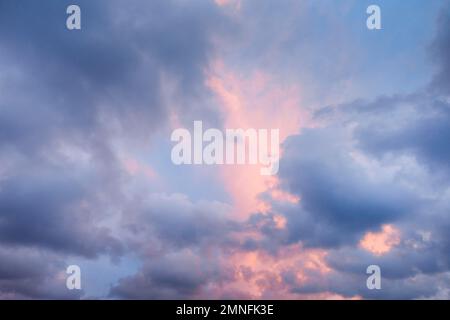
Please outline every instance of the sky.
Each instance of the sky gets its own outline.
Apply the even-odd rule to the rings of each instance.
[[[450,299],[450,2],[446,0],[203,0],[41,0],[0,0],[0,299]],[[281,150],[277,175],[261,176],[258,165],[175,165],[171,158],[171,133],[178,128],[192,130],[194,121],[202,121],[204,128],[279,129]],[[66,29],[66,8],[73,3],[81,8],[81,30]],[[381,8],[382,30],[368,30],[366,7],[374,4]],[[77,264],[81,271],[81,290],[68,290],[66,267]],[[366,286],[369,265],[379,265],[382,274],[381,289],[373,291]]]

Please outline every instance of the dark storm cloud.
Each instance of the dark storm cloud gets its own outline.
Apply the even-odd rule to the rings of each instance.
[[[382,270],[383,279],[397,280],[410,278],[419,274],[425,274],[432,275],[448,271],[449,265],[443,260],[439,258],[444,255],[438,243],[431,242],[429,243],[422,240],[419,240],[412,244],[412,239],[408,239],[402,243],[391,251],[383,255],[377,256],[361,249],[353,249],[345,248],[334,251],[327,257],[327,261],[332,268],[336,271],[354,274],[357,275],[365,272],[365,268],[372,264],[378,265]]]
[[[349,297],[358,295],[365,298],[406,299],[434,297],[448,299],[449,269],[449,246],[450,204],[448,194],[449,161],[448,142],[450,135],[450,124],[448,96],[422,91],[406,96],[381,97],[371,102],[358,101],[345,105],[324,109],[317,113],[317,120],[322,122],[324,126],[306,130],[298,136],[290,137],[285,145],[285,151],[280,168],[280,175],[285,189],[301,197],[298,206],[280,206],[274,201],[274,211],[283,213],[287,220],[287,229],[284,234],[274,229],[266,228],[265,233],[272,238],[276,234],[283,244],[299,240],[303,245],[330,249],[326,262],[334,271],[324,278],[320,275],[310,275],[310,280],[293,288],[293,292],[300,293],[334,292]],[[393,223],[400,231],[401,243],[382,256],[376,256],[357,247],[366,231],[380,231],[381,225]],[[381,267],[383,280],[382,290],[368,290],[365,285],[365,268],[373,263]],[[270,219],[264,225],[270,225]]]
[[[316,115],[322,126],[303,130],[301,134],[291,137],[286,141],[279,175],[283,188],[300,197],[299,204],[282,205],[273,200],[273,210],[287,219],[286,229],[281,230],[274,225],[273,215],[254,214],[244,227],[260,231],[266,236],[261,239],[249,239],[240,244],[232,243],[237,250],[264,250],[272,254],[284,246],[299,242],[308,247],[327,249],[327,262],[332,269],[327,275],[315,270],[306,270],[307,282],[297,283],[296,270],[286,270],[283,274],[283,282],[292,292],[304,294],[330,292],[349,297],[400,299],[446,297],[445,289],[449,282],[448,233],[449,218],[448,213],[448,150],[446,142],[449,136],[448,96],[435,94],[429,89],[407,95],[380,97],[371,102],[362,100],[321,110]],[[194,259],[181,258],[174,252],[169,260],[165,250],[154,249],[168,247],[172,250],[190,249],[201,253],[201,260],[216,266],[205,254],[208,243],[226,243],[229,225],[222,219],[213,219],[198,213],[203,211],[176,202],[168,204],[154,199],[145,214],[151,226],[158,226],[153,230],[141,226],[141,233],[156,235],[139,240],[147,262],[136,275],[123,279],[111,292],[112,297],[143,298],[159,297],[174,298],[192,296],[211,282],[217,281],[216,271],[204,270],[204,265],[195,267]],[[402,242],[382,257],[359,248],[359,242],[367,231],[379,232],[383,224],[394,224],[400,231]],[[366,267],[377,263],[382,269],[382,290],[369,291],[366,286]],[[205,278],[196,278],[198,268],[205,273]],[[135,233],[140,227],[137,222],[129,226]],[[186,264],[186,275],[178,268],[179,264]],[[445,59],[441,59],[440,69],[445,69]],[[171,212],[170,218],[156,212]],[[194,220],[190,216],[199,218],[196,225],[189,222]],[[159,246],[144,246],[155,242]],[[172,266],[166,268],[168,260]],[[429,239],[422,234],[430,234]]]
[[[441,11],[437,22],[438,32],[431,47],[431,54],[437,70],[431,83],[426,90],[414,93],[408,96],[381,97],[371,103],[363,103],[362,105],[350,107],[352,115],[349,120],[356,120],[359,124],[356,135],[361,145],[365,150],[378,156],[383,156],[389,153],[399,154],[407,153],[413,156],[425,166],[432,170],[450,171],[450,145],[448,141],[450,134],[450,53],[450,32],[448,27],[450,23],[450,7],[447,3]],[[367,120],[359,122],[364,116]]]
[[[219,264],[218,258],[204,253],[198,253],[191,251],[180,251],[170,253],[157,259],[148,259],[142,269],[136,274],[127,278],[122,279],[116,286],[111,289],[110,296],[128,299],[177,299],[191,297],[200,291],[201,287],[211,283],[225,281],[229,278],[229,271]]]
[[[65,74],[73,80],[83,79],[103,89],[112,83],[119,83],[131,87],[125,80],[134,75],[147,61],[155,63],[153,72],[147,75],[151,79],[160,69],[166,69],[184,80],[183,89],[192,89],[191,85],[201,83],[203,68],[212,49],[210,36],[222,29],[226,21],[214,4],[204,0],[189,4],[182,1],[155,1],[131,0],[124,7],[122,1],[109,0],[88,1],[84,0],[76,1],[82,11],[82,29],[78,31],[67,31],[65,24],[67,16],[66,9],[71,1],[43,1],[39,3],[27,0],[19,2],[13,1],[2,1],[0,17],[2,41],[2,49],[11,50],[21,58],[28,58],[24,63],[28,65],[37,64],[46,73],[50,71],[44,67],[50,66],[52,71],[57,72],[61,75]],[[48,74],[41,74],[44,79]],[[64,76],[57,79],[63,80]]]
[[[356,242],[364,232],[377,229],[383,224],[422,220],[425,213],[433,212],[438,215],[445,211],[441,205],[448,183],[450,152],[448,140],[450,136],[450,107],[448,95],[444,93],[437,94],[432,87],[408,95],[382,96],[370,102],[360,100],[337,106],[324,108],[315,112],[315,119],[321,123],[320,127],[304,130],[300,135],[289,137],[284,146],[285,151],[280,168],[280,177],[286,190],[299,196],[301,200],[298,207],[281,208],[288,220],[289,240],[302,240],[306,245],[332,247]],[[439,32],[433,47],[438,49],[437,67],[439,71],[433,86],[437,88],[439,84],[445,84],[446,80],[439,77],[439,72],[445,73],[447,66],[448,15],[446,11],[441,18]],[[427,197],[424,191],[433,193],[433,198]],[[398,169],[394,175],[391,170],[395,165]]]
[[[22,298],[69,297],[63,283],[54,284],[55,268],[50,268],[54,260],[62,261],[70,255],[94,258],[105,253],[115,259],[124,252],[125,245],[115,232],[118,226],[110,221],[121,220],[111,215],[130,211],[122,193],[123,176],[119,156],[113,146],[115,137],[135,143],[147,144],[154,133],[168,123],[169,107],[183,112],[214,117],[198,102],[205,93],[203,74],[214,49],[211,40],[214,35],[223,32],[226,19],[211,1],[152,1],[75,1],[82,9],[82,31],[70,31],[66,29],[66,8],[73,1],[17,1],[1,0],[0,5],[0,91],[0,244],[6,248],[22,248],[26,250],[46,250],[55,254],[53,258],[42,261],[33,281],[15,275],[12,264],[2,263],[0,293],[7,295],[15,289]],[[195,224],[186,218],[186,227],[175,229],[181,233],[172,242],[197,242],[208,227],[195,229]],[[174,225],[172,221],[157,217],[164,212],[156,211],[150,223],[155,223],[156,234],[165,240],[175,234],[169,228]],[[170,84],[171,106],[165,102],[165,80]],[[34,288],[36,282],[49,284]],[[3,256],[12,262],[13,256]]]
[[[65,274],[66,266],[59,256],[42,250],[38,250],[18,246],[9,248],[0,245],[0,299],[76,299],[80,297],[83,291],[71,291],[67,290],[65,282]]]
[[[302,240],[307,246],[336,247],[346,243],[352,243],[366,231],[378,228],[382,224],[395,221],[413,212],[418,203],[414,196],[406,189],[394,184],[391,180],[373,179],[365,172],[365,168],[351,157],[351,146],[350,137],[343,128],[333,128],[305,130],[300,136],[290,137],[285,145],[285,152],[280,173],[281,177],[289,191],[301,197],[300,205],[287,211],[289,237],[291,241]]]
[[[211,36],[220,30],[225,21],[212,3],[200,2],[193,5],[175,1],[136,1],[128,1],[126,9],[117,1],[78,1],[82,11],[82,31],[68,31],[65,26],[67,1],[21,1],[3,1],[0,16],[0,31],[3,64],[15,66],[9,76],[12,83],[5,85],[12,98],[7,95],[0,101],[2,130],[2,135],[10,140],[14,134],[33,136],[35,130],[26,130],[28,125],[36,125],[40,131],[46,132],[48,125],[95,131],[100,110],[111,119],[116,119],[128,131],[138,128],[148,133],[157,125],[164,123],[167,112],[161,98],[161,76],[165,74],[173,79],[183,100],[183,112],[187,112],[190,100],[202,94],[204,68],[212,51]],[[38,121],[20,119],[31,114],[38,115]],[[17,99],[26,92],[27,99]],[[40,115],[49,117],[47,122]],[[12,77],[18,73],[18,79]]]
[[[444,97],[434,96],[425,93],[402,97],[387,97],[381,98],[369,104],[361,104],[358,109],[353,106],[349,108],[353,114],[348,117],[347,121],[354,121],[359,123],[355,133],[355,137],[363,150],[380,158],[390,154],[414,156],[418,161],[429,169],[450,172],[450,148],[447,140],[450,135],[450,105]]]
[[[67,1],[26,1],[0,0],[0,202],[0,297],[47,298],[72,298],[74,294],[66,290],[60,272],[64,270],[64,260],[70,254],[92,258],[104,254],[117,258],[128,248],[141,260],[142,266],[136,274],[123,278],[111,289],[110,296],[116,298],[185,298],[194,296],[207,287],[233,278],[223,261],[224,251],[264,249],[273,253],[281,246],[299,241],[310,247],[331,248],[328,262],[334,270],[327,276],[310,271],[308,283],[297,283],[292,272],[284,273],[284,282],[296,293],[334,292],[347,296],[413,298],[439,294],[439,286],[449,284],[444,272],[449,269],[448,204],[445,191],[431,186],[437,181],[445,181],[438,186],[443,189],[449,185],[440,171],[448,172],[448,98],[420,92],[414,95],[381,98],[371,103],[361,101],[320,112],[330,121],[325,127],[308,130],[287,140],[279,176],[285,189],[301,198],[300,204],[281,207],[275,202],[274,207],[287,218],[287,230],[274,228],[272,216],[254,216],[244,227],[228,221],[226,205],[214,202],[194,203],[182,196],[149,195],[147,190],[126,199],[111,131],[120,128],[121,138],[147,143],[147,138],[166,123],[169,111],[164,96],[164,79],[174,84],[175,107],[187,118],[186,113],[210,117],[198,102],[203,94],[203,72],[214,49],[211,40],[227,22],[212,1],[91,1],[77,0],[82,9],[82,31],[68,32],[65,27]],[[290,30],[276,55],[287,59],[272,59],[271,46],[279,40],[279,23],[291,8],[291,1],[278,5],[254,2],[261,10],[247,33],[242,36],[248,60],[277,66],[283,60],[291,71],[290,51],[296,58],[303,49],[309,52],[307,65],[325,68],[329,83],[349,72],[335,61],[335,53],[344,47],[339,41],[323,41],[321,31],[299,34],[296,30],[308,30],[309,19],[288,20],[281,29]],[[402,230],[402,245],[383,258],[354,248],[365,231],[377,231],[384,223],[395,223]],[[440,69],[433,85],[443,93],[448,87],[448,34],[445,19],[434,49]],[[402,173],[392,176],[386,169],[386,157],[392,157],[396,165],[403,165],[403,155],[417,160],[418,166],[432,171],[433,175],[414,182],[415,177],[424,173],[404,166]],[[386,277],[383,291],[367,292],[365,266],[379,262]],[[259,227],[266,236],[263,240],[249,240],[240,245],[231,239],[231,233],[247,228],[254,232]],[[309,51],[311,37],[337,50],[322,50],[326,56]],[[420,239],[412,230],[419,225],[433,235],[430,242]],[[123,213],[120,227],[111,222],[111,212]],[[255,39],[253,30],[261,30]],[[367,168],[376,162],[377,169]],[[244,4],[243,10],[254,10]]]
[[[232,239],[231,233],[242,230],[238,223],[230,220],[231,207],[223,203],[203,201],[193,202],[183,195],[177,194],[172,195],[158,194],[146,196],[141,202],[135,199],[133,213],[127,215],[125,226],[129,233],[127,236],[130,244],[134,251],[139,254],[144,263],[136,274],[122,279],[110,291],[111,297],[130,299],[147,299],[151,298],[166,299],[177,299],[189,297],[198,294],[210,285],[216,286],[232,277],[232,271],[226,262],[226,257],[229,251],[239,247],[238,242]]]
[[[283,189],[300,197],[299,204],[283,205],[272,199],[273,211],[287,218],[286,230],[274,228],[272,215],[254,215],[250,221],[267,236],[251,244],[256,248],[267,248],[272,251],[293,242],[299,242],[308,247],[327,248],[327,263],[332,271],[326,275],[313,271],[307,271],[307,280],[297,284],[295,272],[285,271],[284,282],[295,293],[333,292],[347,297],[360,296],[364,298],[409,299],[430,297],[448,299],[450,274],[449,243],[450,207],[449,197],[450,151],[448,142],[450,137],[449,54],[448,10],[443,10],[436,39],[432,47],[437,73],[430,85],[408,95],[381,96],[371,101],[358,100],[347,104],[323,108],[315,113],[316,127],[302,130],[301,134],[289,137],[284,146],[279,175]],[[398,228],[401,241],[388,252],[378,256],[359,247],[359,242],[367,231],[379,232],[383,224],[393,224]],[[382,290],[368,290],[366,286],[366,267],[373,264],[380,265],[382,273]]]
[[[359,274],[350,274],[333,271],[327,275],[319,274],[309,273],[310,278],[305,282],[295,284],[295,278],[291,275],[287,275],[284,280],[294,284],[291,292],[303,294],[314,294],[322,292],[332,292],[347,298],[357,297],[365,299],[388,299],[401,300],[434,298],[441,299],[448,299],[445,289],[449,282],[448,276],[444,274],[434,275],[432,276],[420,274],[413,278],[397,279],[382,279],[380,290],[369,290],[366,285],[367,275],[365,273],[365,268],[362,268]]]
[[[91,197],[95,194],[95,190],[86,189],[88,183],[76,176],[54,167],[47,169],[50,171],[40,173],[28,172],[23,175],[16,175],[2,181],[0,185],[0,242],[7,244],[17,244],[40,247],[44,247],[67,253],[73,253],[93,257],[103,252],[115,255],[120,254],[122,249],[118,240],[111,236],[108,229],[95,226],[95,213],[88,208],[83,208],[83,201],[94,202]],[[97,219],[102,216],[97,214]]]
[[[237,223],[233,223],[227,215],[232,211],[229,206],[219,202],[210,202],[202,201],[198,203],[193,203],[185,195],[176,195],[154,194],[146,197],[144,201],[139,207],[135,208],[136,215],[127,215],[126,228],[132,231],[136,236],[143,235],[148,237],[148,235],[155,235],[157,240],[168,246],[179,248],[208,246],[213,244],[218,245],[226,243],[229,232],[239,230]]]
[[[288,139],[280,168],[280,176],[285,189],[299,196],[299,205],[280,206],[274,201],[274,210],[283,214],[288,220],[285,234],[270,227],[265,229],[266,235],[284,244],[298,240],[306,246],[330,249],[327,262],[334,272],[324,278],[320,275],[310,275],[310,280],[293,288],[293,292],[300,293],[334,292],[349,297],[358,295],[367,298],[404,299],[435,297],[449,298],[445,290],[449,280],[448,229],[450,225],[448,148],[447,140],[450,135],[449,106],[445,96],[437,96],[425,91],[406,96],[381,97],[372,102],[359,101],[320,111],[317,120],[323,122],[323,126],[306,130],[301,134]],[[393,224],[399,228],[402,242],[388,253],[378,257],[357,247],[366,231],[379,231],[382,224]],[[365,268],[372,264],[380,265],[382,271],[383,286],[381,291],[369,291],[365,285]],[[270,225],[270,219],[264,225]]]
[[[303,293],[332,292],[348,297],[358,296],[367,299],[408,299],[429,298],[433,297],[443,299],[448,299],[447,289],[450,279],[448,271],[448,265],[440,265],[439,257],[443,254],[437,250],[434,243],[426,243],[421,240],[413,245],[423,244],[420,249],[413,248],[410,243],[403,243],[384,256],[375,256],[361,249],[349,247],[329,252],[327,263],[334,270],[325,275],[312,271],[307,272],[308,279],[300,284],[292,274],[286,272],[284,281],[293,284],[292,292]],[[381,268],[381,290],[369,290],[366,285],[367,276],[366,270],[369,265],[376,265]]]
[[[0,99],[0,135],[2,156],[6,159],[9,153],[30,158],[23,166],[35,162],[32,170],[43,171],[27,182],[29,190],[36,184],[36,193],[41,185],[47,186],[47,191],[58,190],[58,194],[39,198],[44,208],[48,200],[51,208],[59,207],[78,195],[77,185],[67,189],[72,180],[63,183],[55,178],[42,157],[58,155],[57,143],[75,144],[89,154],[104,153],[100,160],[109,159],[112,164],[109,169],[114,170],[115,159],[109,147],[111,142],[100,118],[101,111],[109,116],[108,120],[119,120],[128,132],[140,127],[150,134],[156,125],[164,124],[165,106],[160,100],[160,72],[166,72],[178,80],[180,92],[187,99],[199,92],[203,84],[203,69],[208,59],[211,48],[209,36],[215,32],[223,19],[212,3],[202,1],[190,6],[176,1],[130,1],[125,8],[119,1],[77,1],[82,9],[82,30],[71,32],[65,29],[66,7],[72,2],[66,1],[1,1],[0,6],[1,64],[4,69],[2,85],[4,93]],[[37,196],[30,191],[30,204],[25,196],[17,206],[11,193],[7,192],[25,184],[25,177],[8,172],[12,177],[3,182],[3,201],[5,208],[34,207]],[[22,170],[16,165],[14,170]],[[9,220],[16,216],[11,214]]]

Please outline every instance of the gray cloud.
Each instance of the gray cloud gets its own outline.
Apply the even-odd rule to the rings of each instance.
[[[95,226],[95,220],[103,216],[96,213],[88,206],[83,206],[83,201],[93,204],[95,195],[90,194],[95,190],[85,189],[87,181],[83,181],[75,176],[62,172],[56,168],[49,168],[52,172],[30,173],[13,176],[1,182],[0,203],[0,239],[2,243],[18,244],[49,248],[68,253],[75,253],[92,257],[102,252],[108,252],[115,256],[122,252],[122,246],[118,240],[111,236],[108,228]]]
[[[170,195],[162,194],[149,194],[137,207],[135,202],[135,209],[134,214],[130,212],[126,218],[125,227],[138,237],[141,235],[148,237],[148,235],[154,235],[156,239],[166,245],[170,245],[176,248],[181,248],[224,244],[230,232],[239,230],[238,224],[231,221],[229,217],[231,210],[230,206],[219,202],[215,202],[201,201],[197,203],[193,203],[187,196],[179,194]],[[145,243],[150,239],[147,239],[143,242]]]
[[[319,125],[314,128],[303,130],[301,134],[289,137],[284,146],[284,152],[280,164],[280,177],[283,189],[298,196],[300,200],[299,204],[282,204],[272,199],[273,211],[284,216],[288,220],[286,230],[275,229],[272,215],[254,215],[250,222],[265,234],[265,238],[252,244],[253,248],[266,248],[272,252],[290,243],[299,242],[307,247],[324,248],[328,249],[327,263],[333,270],[327,275],[307,270],[307,280],[299,283],[294,272],[285,271],[284,282],[296,293],[333,292],[347,297],[358,296],[379,299],[448,298],[449,272],[450,267],[448,251],[449,245],[449,165],[450,107],[447,87],[448,83],[448,11],[443,10],[439,24],[440,30],[432,47],[437,69],[436,75],[429,86],[407,95],[382,96],[371,101],[357,100],[350,103],[323,108],[315,112],[315,119]],[[400,230],[401,242],[384,255],[378,256],[359,248],[359,242],[367,231],[380,231],[382,224],[393,223]],[[380,265],[382,272],[382,290],[367,290],[365,269],[372,264]]]
[[[112,288],[110,293],[111,297],[130,299],[177,299],[189,297],[204,291],[209,284],[217,285],[231,278],[232,274],[224,262],[227,255],[227,251],[237,247],[237,243],[231,239],[230,233],[242,229],[237,223],[231,221],[229,216],[231,209],[228,205],[218,202],[201,201],[194,203],[185,196],[180,194],[167,195],[163,194],[152,194],[140,200],[135,198],[133,212],[128,212],[124,226],[127,231],[128,241],[133,250],[139,254],[144,263],[136,274],[120,280],[118,284]]]
[[[115,148],[116,136],[131,143],[147,144],[148,139],[167,124],[171,108],[182,111],[184,121],[199,116],[215,121],[219,116],[205,105],[204,70],[214,53],[213,37],[224,36],[237,40],[245,57],[231,54],[230,61],[248,60],[253,65],[292,70],[292,61],[302,57],[306,68],[316,68],[320,59],[328,72],[319,82],[330,86],[349,72],[334,59],[337,51],[351,56],[343,42],[324,39],[319,29],[310,33],[298,33],[311,23],[305,15],[284,21],[285,13],[293,7],[290,1],[275,5],[268,2],[243,3],[242,12],[252,12],[256,5],[260,10],[247,28],[234,26],[212,1],[129,1],[125,7],[122,1],[80,1],[84,27],[79,33],[65,30],[65,9],[70,1],[0,1],[0,91],[0,294],[0,298],[79,298],[81,294],[67,292],[60,274],[68,256],[97,257],[104,254],[116,259],[129,249],[143,262],[137,274],[122,278],[111,290],[110,296],[116,298],[184,298],[206,293],[207,288],[233,278],[233,273],[223,261],[230,251],[264,249],[273,255],[284,245],[300,242],[309,247],[329,249],[328,263],[334,269],[328,277],[309,271],[309,283],[297,283],[292,272],[285,271],[283,280],[294,293],[334,292],[348,296],[359,295],[369,298],[416,298],[446,295],[442,287],[448,284],[449,255],[448,180],[450,153],[447,142],[450,131],[448,89],[448,17],[441,18],[441,31],[432,49],[439,71],[428,89],[410,95],[381,97],[372,102],[360,101],[321,110],[315,115],[324,125],[290,137],[286,143],[280,174],[283,188],[301,198],[299,205],[283,205],[273,202],[274,210],[284,215],[288,221],[286,231],[275,228],[272,215],[257,214],[244,224],[229,221],[225,204],[214,202],[194,202],[181,195],[149,194],[146,189],[135,196],[127,187]],[[386,256],[376,257],[355,247],[365,231],[378,231],[384,223],[393,223],[402,231],[402,243]],[[374,263],[381,264],[385,278],[384,291],[369,293],[365,287],[365,266]],[[234,241],[231,234],[243,230],[262,231],[264,240]],[[310,50],[312,37],[324,44],[321,56]],[[431,241],[424,241],[416,231],[417,226],[431,234]],[[175,101],[166,101],[167,82],[174,88],[169,94]],[[233,298],[243,293],[226,292]],[[284,33],[280,39],[280,20]]]
[[[383,224],[399,220],[407,214],[411,215],[419,204],[415,196],[407,189],[396,184],[395,180],[371,177],[363,166],[350,156],[352,152],[351,137],[344,128],[333,127],[328,128],[307,130],[299,136],[289,138],[285,146],[285,153],[280,175],[289,191],[301,197],[300,206],[292,208],[287,212],[289,236],[291,241],[302,240],[305,245],[320,247],[336,247],[344,244],[353,243],[366,231],[376,229]]]
[[[431,48],[431,53],[433,58],[435,62],[439,67],[436,75],[432,82],[431,87],[436,92],[446,94],[450,94],[450,80],[449,76],[450,72],[450,61],[448,53],[450,50],[450,31],[448,30],[448,26],[450,22],[450,18],[449,11],[450,5],[447,3],[441,12],[440,16],[438,20],[438,27],[440,31],[436,39]]]
[[[0,244],[6,248],[20,247],[26,250],[46,250],[55,256],[43,261],[38,266],[43,272],[36,275],[39,281],[52,281],[41,291],[26,277],[17,277],[12,274],[13,265],[3,264],[4,279],[0,283],[0,294],[12,292],[16,286],[21,298],[70,297],[51,280],[52,264],[55,259],[61,262],[73,255],[92,258],[105,254],[115,259],[122,255],[127,245],[118,232],[120,215],[127,212],[125,196],[122,189],[126,181],[116,148],[118,137],[125,142],[147,145],[154,134],[168,123],[171,108],[182,111],[186,117],[199,115],[214,118],[215,114],[198,102],[207,94],[204,87],[204,71],[213,52],[212,37],[224,31],[227,19],[214,4],[208,1],[189,3],[182,1],[129,1],[125,7],[122,1],[89,1],[81,0],[76,2],[82,9],[82,30],[70,32],[65,28],[66,10],[71,1],[0,1],[0,65],[2,72],[0,83],[2,94],[0,98]],[[197,230],[169,230],[173,223],[168,218],[165,222],[154,213],[154,219],[148,223],[154,223],[157,234],[166,239],[178,231],[182,234],[172,242],[195,241],[207,227]],[[170,105],[165,99],[170,84]],[[4,256],[8,260],[13,261],[13,256]]]
[[[228,280],[231,276],[230,271],[225,269],[220,263],[219,257],[214,255],[209,255],[205,252],[200,252],[186,250],[172,252],[158,258],[148,259],[141,270],[136,274],[127,278],[122,279],[117,285],[111,289],[110,296],[128,299],[178,299],[195,296],[196,294],[200,294],[202,289],[209,284],[217,284]]]
[[[0,259],[2,262],[0,266],[0,299],[76,299],[80,298],[83,292],[76,290],[71,291],[66,289],[66,284],[65,271],[67,267],[62,259],[53,253],[43,250],[37,250],[19,246],[11,247],[6,247],[2,245],[0,248]]]

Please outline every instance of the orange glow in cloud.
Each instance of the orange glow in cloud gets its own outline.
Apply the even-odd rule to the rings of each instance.
[[[280,189],[274,189],[270,191],[271,198],[277,201],[290,203],[295,204],[299,203],[300,199],[298,196],[294,195]]]
[[[256,299],[273,297],[282,298],[290,298],[289,290],[282,278],[283,272],[294,270],[296,280],[300,284],[307,281],[306,269],[327,273],[329,270],[324,261],[326,253],[319,250],[313,250],[303,251],[296,245],[282,249],[278,255],[274,256],[260,251],[244,252],[237,252],[229,259],[235,268],[235,281],[229,284],[237,290],[246,291],[252,298]]]
[[[225,127],[235,129],[279,129],[281,143],[290,135],[298,133],[302,125],[302,121],[307,122],[307,113],[302,113],[300,106],[300,90],[296,85],[284,86],[278,83],[267,74],[262,71],[257,71],[248,76],[243,76],[228,69],[222,61],[217,60],[212,64],[208,74],[206,84],[214,94],[223,114]],[[224,182],[227,189],[233,198],[236,216],[244,219],[254,212],[265,212],[271,209],[269,205],[258,199],[258,195],[278,184],[275,176],[269,177],[260,175],[260,165],[238,165],[236,166],[225,166],[221,168]],[[294,197],[280,192],[276,196],[289,201],[296,201]]]
[[[270,75],[261,70],[244,75],[229,68],[221,60],[216,60],[208,69],[206,84],[213,94],[223,116],[223,125],[225,129],[279,129],[280,144],[290,135],[298,134],[301,128],[312,125],[308,115],[301,107],[301,92],[297,85],[284,85],[278,82]],[[233,293],[232,296],[255,299],[299,299],[318,298],[343,299],[344,297],[326,292],[314,295],[293,293],[291,286],[282,278],[285,272],[294,272],[297,285],[315,280],[309,278],[308,272],[313,270],[315,274],[326,274],[332,271],[325,262],[327,251],[318,249],[304,249],[298,244],[282,246],[275,254],[259,250],[250,251],[236,250],[228,255],[223,267],[234,270],[230,280],[215,288],[208,288],[208,296],[220,297],[227,292]],[[288,192],[281,190],[277,176],[261,176],[259,165],[224,165],[219,168],[226,190],[232,197],[234,212],[233,217],[238,220],[245,220],[255,212],[265,213],[272,212],[275,229],[285,229],[287,222],[285,217],[273,211],[270,201],[264,201],[260,194],[267,194],[272,201],[296,204],[300,201],[299,197]],[[257,227],[251,230],[241,231],[234,234],[234,240],[242,243],[246,240],[264,241],[264,236]],[[280,145],[280,156],[284,153]]]
[[[226,281],[210,283],[199,290],[193,298],[200,298],[207,296],[213,299],[229,299],[230,297],[242,299],[274,299],[278,300],[289,299],[294,299],[345,300],[343,299],[360,300],[361,296],[344,296],[325,290],[321,292],[309,293],[299,293],[291,290],[296,287],[309,286],[313,283],[327,287],[327,278],[333,271],[326,263],[327,251],[320,249],[305,249],[297,244],[282,247],[276,254],[270,254],[262,250],[248,251],[237,250],[229,254],[223,262],[224,267],[229,273]],[[287,276],[292,278],[287,280]]]
[[[275,215],[274,218],[275,225],[277,229],[284,229],[286,227],[287,221],[285,217],[281,215]]]
[[[392,225],[384,225],[379,233],[368,232],[360,242],[360,247],[374,254],[379,256],[387,253],[394,247],[400,243],[400,231]]]
[[[228,262],[233,266],[234,273],[231,281],[227,282],[220,288],[219,292],[239,292],[244,297],[251,299],[311,299],[315,298],[324,299],[344,299],[344,297],[331,294],[325,292],[321,293],[319,297],[315,294],[300,294],[291,292],[292,286],[300,286],[310,281],[308,271],[313,271],[317,274],[325,275],[332,271],[326,264],[325,259],[327,254],[324,250],[314,249],[302,249],[300,245],[291,245],[285,247],[276,255],[269,254],[262,251],[255,251],[247,252],[237,251],[227,258]],[[293,273],[295,283],[286,283],[282,276],[287,272]]]

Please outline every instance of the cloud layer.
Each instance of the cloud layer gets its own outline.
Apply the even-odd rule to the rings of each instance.
[[[82,31],[68,32],[65,27],[67,1],[15,1],[0,1],[0,244],[0,299],[111,298],[127,299],[196,298],[310,299],[373,298],[402,299],[429,298],[449,299],[450,278],[450,180],[450,90],[450,21],[448,1],[430,4],[427,12],[418,3],[413,13],[426,19],[420,40],[397,44],[402,17],[397,26],[389,20],[382,34],[368,34],[364,24],[364,5],[342,0],[342,7],[323,2],[271,1],[128,1],[76,1],[82,9]],[[214,127],[244,126],[281,127],[283,144],[278,177],[266,179],[254,174],[258,168],[176,167],[170,162],[170,131],[177,126],[191,126],[194,119]],[[95,263],[100,270],[122,265],[123,273],[106,275],[105,295],[65,289],[65,268],[72,263],[82,264],[83,274],[91,272],[86,262]],[[382,291],[366,289],[366,267],[373,264],[382,267]],[[432,69],[406,69],[399,61],[433,65]],[[391,5],[381,3],[388,17],[403,4],[400,0]],[[373,62],[375,55],[392,56],[392,63]],[[404,79],[408,73],[414,81],[402,83],[390,83],[391,79]],[[377,84],[369,75],[390,82]],[[378,48],[369,47],[372,42],[382,43]]]

